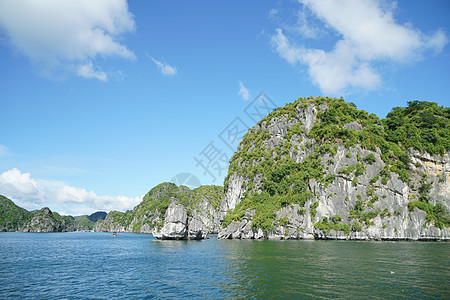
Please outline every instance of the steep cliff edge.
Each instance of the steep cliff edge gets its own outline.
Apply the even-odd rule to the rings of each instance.
[[[436,103],[413,101],[405,108],[394,108],[384,121],[340,99],[313,97],[298,100],[274,111],[263,119],[246,134],[231,161],[228,175],[225,181],[226,195],[221,205],[221,212],[225,217],[218,238],[259,239],[304,239],[407,240],[450,240],[450,218],[448,213],[450,202],[450,135],[449,122],[450,108],[439,107]]]
[[[221,220],[219,212],[220,204],[224,197],[223,188],[218,186],[202,186],[196,189],[192,190],[184,186],[177,186],[171,183],[162,183],[153,188],[144,196],[143,201],[132,210],[123,213],[115,211],[108,213],[105,220],[99,220],[94,229],[97,231],[105,231],[151,233],[156,237],[160,239],[200,239],[205,238],[208,233],[215,233],[219,232]]]

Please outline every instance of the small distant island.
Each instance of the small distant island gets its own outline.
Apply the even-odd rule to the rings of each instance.
[[[231,160],[224,186],[203,186],[193,190],[170,183],[162,183],[151,189],[136,207],[125,212],[112,211],[107,214],[103,212],[78,217],[62,216],[45,208],[31,213],[21,208],[5,197],[0,196],[0,231],[46,232],[84,230],[149,233],[160,239],[204,239],[208,234],[215,233],[222,239],[327,239],[350,240],[433,240],[448,241],[450,237],[450,152],[450,109],[428,101],[410,101],[407,107],[394,107],[384,120],[357,108],[354,104],[346,102],[341,98],[311,97],[301,98],[271,112],[247,132]]]
[[[89,231],[93,230],[95,223],[99,220],[105,219],[108,214],[105,212],[96,212],[90,215],[74,216],[64,216],[52,211],[46,207],[36,211],[31,212],[14,204],[10,199],[0,195],[0,231],[6,232],[9,231],[36,232],[58,232],[81,231]]]

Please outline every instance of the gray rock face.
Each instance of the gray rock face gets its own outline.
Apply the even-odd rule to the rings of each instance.
[[[268,238],[267,234],[260,228],[256,230],[252,228],[252,218],[255,212],[251,210],[247,210],[242,220],[238,221],[233,221],[224,229],[219,232],[218,237],[220,239],[263,239]]]
[[[188,236],[188,218],[187,214],[186,209],[183,205],[172,202],[167,209],[165,216],[164,226],[160,229],[154,229],[152,233],[156,238],[161,239],[170,239],[175,240],[186,239]]]
[[[213,233],[218,233],[220,227],[220,223],[222,219],[219,212],[207,199],[203,199],[203,200],[196,204],[191,211],[191,215],[188,221],[188,239],[204,239],[208,234]]]
[[[432,155],[414,150],[410,150],[411,163],[408,172],[411,179],[409,184],[402,181],[396,173],[390,171],[388,177],[379,176],[385,165],[381,157],[381,150],[370,151],[358,145],[348,148],[341,144],[332,144],[337,147],[335,153],[326,152],[319,155],[324,169],[324,178],[330,174],[333,181],[325,183],[313,179],[309,180],[308,189],[313,195],[303,206],[292,204],[281,208],[276,214],[276,219],[271,230],[267,232],[252,227],[253,211],[247,210],[241,221],[233,221],[218,233],[220,239],[328,239],[351,240],[450,240],[450,231],[448,227],[438,228],[433,223],[426,220],[426,212],[417,208],[410,210],[408,206],[411,201],[417,201],[422,178],[426,174],[426,183],[431,185],[428,193],[431,205],[440,204],[450,212],[450,152],[443,155]],[[264,140],[261,147],[275,152],[275,147],[282,147],[289,129],[296,125],[303,130],[303,134],[295,135],[289,140],[291,146],[285,155],[299,163],[316,150],[317,144],[306,135],[314,125],[318,111],[324,111],[327,107],[310,105],[302,110],[298,108],[296,118],[292,119],[279,116],[268,122],[262,122],[251,129],[255,133],[259,130],[267,130],[271,137]],[[229,175],[228,189],[222,205],[223,210],[235,208],[243,199],[246,192],[257,192],[261,190],[261,174],[251,178],[246,178],[238,172]],[[364,173],[356,175],[353,171],[347,174],[341,170],[359,164],[364,165]],[[359,131],[363,127],[357,122],[352,122],[344,125],[345,128]],[[355,210],[360,203],[364,206],[359,215],[355,218]],[[369,163],[362,159],[370,155],[374,155],[374,161]],[[247,184],[252,181],[252,191],[247,191]],[[340,220],[327,227],[332,219]],[[254,159],[253,166],[262,162]],[[339,223],[341,227],[333,226]]]
[[[19,231],[26,232],[64,232],[75,231],[76,229],[74,226],[73,222],[69,222],[64,218],[63,218],[58,215],[53,213],[49,208],[45,207],[35,213],[30,221],[21,228],[19,228]]]
[[[185,240],[183,239],[193,240],[204,239],[211,230],[216,228],[219,224],[214,224],[214,221],[204,214],[208,210],[198,210],[193,216],[189,217],[185,206],[181,204],[173,197],[172,201],[166,211],[164,222],[161,228],[156,227],[152,230],[152,234],[158,239],[169,240]],[[207,205],[207,203],[202,203],[201,207]]]
[[[241,201],[243,191],[242,188],[242,183],[245,181],[243,177],[238,175],[239,174],[232,174],[230,179],[229,181],[230,183],[228,189],[227,188],[225,199],[222,201],[220,211],[223,217],[229,209],[234,209],[236,205],[237,204]]]

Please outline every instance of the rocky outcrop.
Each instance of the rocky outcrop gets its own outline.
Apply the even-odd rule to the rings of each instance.
[[[220,226],[223,216],[220,212],[220,204],[224,196],[222,187],[212,186],[203,186],[193,190],[183,186],[178,187],[171,183],[163,183],[154,188],[146,195],[141,203],[132,210],[123,213],[114,211],[109,213],[105,220],[99,220],[94,227],[94,231],[152,233],[157,239],[203,239],[210,233],[216,233],[220,230]]]
[[[371,117],[338,100],[317,101],[313,99],[306,101],[298,101],[270,114],[249,131],[241,143],[230,164],[230,169],[226,182],[226,196],[221,206],[225,217],[225,226],[217,236],[222,239],[327,239],[350,240],[449,240],[450,174],[450,154],[433,155],[411,148],[406,153],[399,148],[387,149],[379,147],[393,146],[384,140],[383,127],[375,116]],[[330,107],[338,107],[363,118],[363,122],[356,119],[343,123],[332,113],[326,114]],[[324,114],[333,126],[318,126]],[[261,204],[262,199],[274,201],[272,210]],[[332,130],[345,138],[337,138],[328,134]]]
[[[183,205],[176,203],[176,199],[172,199],[173,202],[169,206],[166,211],[164,223],[161,229],[156,228],[153,230],[153,234],[157,239],[173,240],[188,239],[188,217],[186,209]]]
[[[153,236],[158,239],[169,240],[183,240],[181,239],[196,240],[203,239],[219,224],[214,224],[212,220],[202,215],[202,211],[192,212],[193,216],[189,216],[185,206],[181,204],[173,197],[169,206],[166,211],[163,225],[161,228],[155,227],[152,232]]]
[[[255,229],[252,228],[252,219],[254,215],[254,210],[246,210],[246,211],[242,219],[238,221],[233,221],[225,228],[219,232],[218,237],[220,239],[265,239],[269,237],[261,228]]]
[[[19,228],[19,231],[26,232],[62,232],[75,231],[76,229],[74,225],[73,219],[69,217],[61,216],[58,214],[53,212],[48,208],[46,207],[34,213],[30,221],[26,223],[23,227]]]

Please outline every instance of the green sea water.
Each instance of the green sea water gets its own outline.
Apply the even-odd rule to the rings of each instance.
[[[120,234],[115,238],[107,233],[51,233],[45,234],[23,233],[0,233],[0,299],[170,299],[325,299],[450,299],[450,244],[433,242],[354,242],[332,241],[282,241],[218,240],[214,237],[203,241],[158,241],[150,235],[138,234]]]

